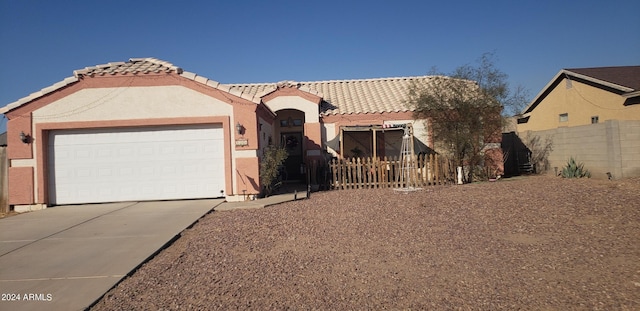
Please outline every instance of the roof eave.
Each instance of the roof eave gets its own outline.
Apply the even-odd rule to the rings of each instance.
[[[516,124],[520,124],[527,123],[530,117],[530,113],[526,113],[516,116]]]
[[[621,95],[626,98],[624,104],[624,106],[635,105],[640,104],[640,90],[638,91],[631,92]]]
[[[8,104],[0,109],[0,113],[5,114],[10,111],[14,109],[18,108],[30,102],[46,95],[50,93],[54,92],[71,84],[75,83],[79,80],[78,76],[74,75],[75,76],[65,78],[65,79],[31,94],[16,101]]]
[[[564,72],[568,75],[578,78],[582,79],[614,89],[619,90],[622,92],[630,92],[634,91],[634,89],[624,86],[609,82],[592,77],[586,75],[580,74],[568,70],[564,70],[561,72]]]
[[[632,98],[640,96],[640,90],[636,91],[635,91],[623,94],[622,96],[626,98]]]
[[[244,93],[240,91],[232,89],[227,86],[220,83],[214,80],[209,79],[203,76],[200,76],[194,73],[184,71],[179,75],[182,77],[196,82],[219,90],[247,100],[257,104],[259,104],[261,100],[259,97]]]
[[[526,114],[531,112],[546,96],[551,90],[551,88],[555,87],[560,81],[566,77],[573,77],[584,80],[626,93],[635,91],[634,89],[616,84],[605,81],[581,74],[576,73],[565,69],[561,69],[550,81],[538,94],[522,112],[521,114]]]

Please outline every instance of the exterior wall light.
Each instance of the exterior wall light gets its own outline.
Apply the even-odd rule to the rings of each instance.
[[[28,144],[30,141],[30,137],[29,135],[24,133],[24,131],[21,131],[20,135],[20,139],[24,144]]]
[[[238,135],[240,135],[244,134],[244,129],[243,125],[238,122],[236,125],[236,130]]]

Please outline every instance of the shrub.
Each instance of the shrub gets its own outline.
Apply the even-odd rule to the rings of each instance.
[[[288,155],[284,147],[269,146],[265,151],[260,164],[260,180],[263,187],[263,196],[270,196],[274,190],[281,185],[281,181],[278,178],[279,169]]]
[[[550,168],[550,163],[548,158],[550,154],[553,150],[553,136],[546,136],[543,142],[541,137],[537,135],[533,135],[529,132],[525,135],[524,140],[525,145],[529,148],[530,152],[530,162],[533,166],[533,173],[538,174],[548,171]]]
[[[575,159],[572,156],[567,163],[565,167],[563,167],[562,171],[561,176],[565,178],[581,178],[585,177],[590,178],[591,174],[588,170],[584,168],[584,164],[582,163],[576,163]]]

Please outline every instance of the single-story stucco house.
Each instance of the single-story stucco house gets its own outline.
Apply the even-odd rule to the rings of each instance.
[[[608,120],[640,120],[640,66],[619,66],[615,67],[606,67],[563,69],[558,72],[530,103],[517,118],[517,128],[519,132],[532,131],[539,131],[567,127],[572,127],[602,123]]]
[[[640,66],[612,66],[585,68],[561,69],[517,117],[517,135],[526,141],[530,141],[529,146],[513,145],[513,154],[520,154],[511,163],[522,163],[528,171],[535,166],[537,171],[558,174],[571,158],[583,164],[591,173],[593,178],[627,178],[640,176]],[[533,139],[552,147],[545,158],[535,157],[532,161],[532,153],[542,154],[539,144],[533,144]],[[509,170],[516,171],[513,164]],[[509,134],[514,138],[515,131]]]
[[[402,131],[393,130],[393,125],[411,123],[417,143],[417,152],[434,147],[424,121],[414,122],[411,108],[406,103],[409,85],[448,77],[429,76],[376,79],[225,85],[182,69],[170,63],[152,58],[135,58],[125,62],[109,63],[74,71],[72,76],[10,104],[0,109],[8,117],[9,203],[17,210],[41,209],[53,205],[129,201],[224,197],[228,200],[242,200],[260,192],[259,163],[265,148],[271,144],[286,145],[289,152],[287,167],[292,180],[307,161],[324,159],[328,156],[347,157],[357,151],[359,156],[389,156],[398,154],[401,143]],[[337,137],[342,137],[342,143],[331,145]]]

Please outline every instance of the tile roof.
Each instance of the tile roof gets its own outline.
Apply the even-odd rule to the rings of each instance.
[[[174,72],[185,78],[192,80],[251,101],[255,103],[260,103],[260,98],[252,95],[240,92],[236,90],[230,90],[228,86],[223,85],[218,82],[196,74],[184,71],[183,69],[165,61],[159,60],[155,58],[132,58],[126,62],[115,62],[84,68],[73,72],[74,75],[61,81],[0,108],[0,113],[5,113],[66,86],[75,83],[83,76],[90,76],[113,75],[120,74],[124,75],[129,74],[136,74],[161,73],[159,72],[169,73]]]
[[[402,112],[415,110],[407,104],[409,88],[412,83],[418,83],[429,86],[437,79],[451,79],[443,76],[416,76],[414,77],[404,77],[348,80],[331,80],[327,81],[295,82],[289,81],[277,83],[247,84],[229,84],[230,90],[237,90],[260,97],[264,96],[280,87],[297,87],[301,90],[309,92],[324,98],[320,109],[322,115]]]
[[[591,77],[599,80],[604,81],[628,88],[635,90],[640,90],[640,66],[622,66],[618,67],[607,67],[585,68],[565,69],[567,71]]]
[[[126,74],[131,73],[135,74],[140,73],[158,73],[163,72],[167,73],[174,72],[180,74],[184,71],[182,69],[170,63],[153,58],[132,58],[127,62],[116,62],[100,65],[98,65],[74,71],[74,76],[77,77],[84,76],[103,75],[108,74],[112,75],[119,74]]]
[[[324,115],[374,113],[395,112],[406,112],[415,110],[407,104],[410,85],[416,83],[428,87],[439,79],[452,79],[444,76],[424,76],[364,79],[297,82],[288,81],[276,83],[246,84],[223,84],[191,72],[187,72],[171,63],[153,58],[132,58],[126,62],[116,62],[88,67],[74,71],[72,76],[10,104],[0,109],[0,113],[4,113],[56,90],[76,82],[83,76],[91,76],[160,73],[176,73],[183,77],[245,99],[257,104],[261,102],[262,97],[282,87],[295,87],[303,91],[322,97],[323,101],[320,108],[320,113]]]
[[[223,85],[218,82],[190,72],[183,71],[183,69],[168,62],[152,58],[132,58],[127,62],[119,62],[96,66],[74,71],[74,76],[79,77],[86,74],[88,76],[109,74],[112,75],[118,74],[157,73],[163,72],[167,73],[174,72],[179,74],[183,77],[237,96],[246,99],[255,103],[260,103],[260,98],[253,95],[234,90],[230,90],[227,86]]]

